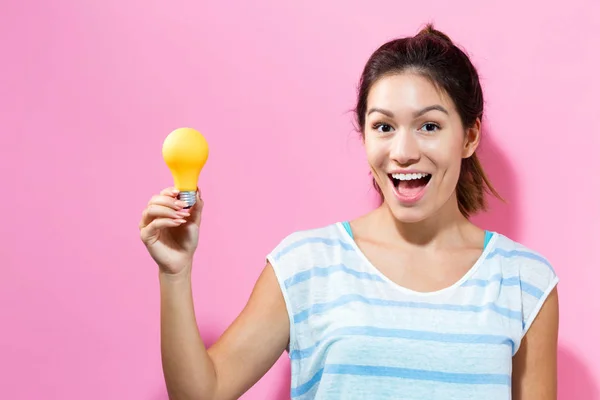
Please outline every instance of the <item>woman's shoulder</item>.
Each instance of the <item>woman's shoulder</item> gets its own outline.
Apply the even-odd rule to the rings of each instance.
[[[486,277],[490,281],[496,281],[507,290],[502,290],[505,305],[512,309],[516,308],[514,303],[518,301],[522,322],[522,336],[526,333],[541,309],[546,300],[559,282],[559,278],[551,262],[540,252],[520,242],[498,233],[494,233],[493,242],[486,256],[486,260],[490,261],[489,268],[485,268],[492,276]]]
[[[542,273],[546,275],[556,275],[553,265],[546,256],[539,251],[507,236],[494,231],[490,248],[485,259],[495,259],[506,265],[518,267],[520,271],[525,270],[533,271],[537,273]]]
[[[341,222],[333,222],[319,226],[304,228],[292,231],[283,236],[269,254],[271,259],[277,261],[291,253],[296,253],[300,252],[313,251],[315,247],[331,246],[350,247],[348,240],[342,234],[343,227]]]
[[[336,222],[320,226],[292,231],[283,237],[278,243],[267,255],[267,260],[273,269],[283,292],[287,293],[296,283],[307,280],[315,268],[331,264],[339,250],[352,250],[351,242],[344,236],[342,223]]]
[[[543,254],[524,244],[500,234],[495,233],[489,250],[485,258],[489,263],[488,268],[482,269],[490,275],[482,278],[492,281],[499,281],[502,287],[509,288],[513,287],[519,289],[524,328],[528,328],[537,313],[546,299],[559,282],[559,278],[552,263]],[[507,294],[514,293],[512,289],[505,292]]]

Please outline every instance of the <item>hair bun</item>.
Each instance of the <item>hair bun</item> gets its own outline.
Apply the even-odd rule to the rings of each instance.
[[[440,31],[435,29],[432,23],[429,23],[415,36],[420,37],[434,37],[442,40],[448,43],[453,44],[453,43],[449,36],[444,33]]]

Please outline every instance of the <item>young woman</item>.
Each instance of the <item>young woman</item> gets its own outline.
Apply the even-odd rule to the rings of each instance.
[[[216,343],[208,349],[204,346],[195,321],[190,277],[203,204],[200,196],[189,212],[177,198],[177,192],[170,187],[152,198],[140,222],[141,238],[159,268],[163,368],[169,395],[174,399],[237,399],[261,377],[287,349],[292,365],[291,399],[494,399],[547,400],[556,398],[556,367],[558,323],[557,277],[550,264],[539,254],[501,234],[483,230],[469,221],[469,216],[485,208],[485,191],[495,193],[477,158],[484,104],[478,74],[469,59],[446,35],[429,26],[415,36],[387,42],[372,55],[364,68],[355,111],[376,188],[382,197],[382,205],[358,219],[289,234],[270,254],[246,307]]]

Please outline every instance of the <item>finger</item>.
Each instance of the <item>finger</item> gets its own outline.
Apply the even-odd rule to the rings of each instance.
[[[140,237],[144,242],[148,242],[155,238],[160,230],[167,228],[171,228],[179,226],[187,222],[183,219],[158,218],[154,220],[140,231]]]
[[[160,195],[175,197],[175,198],[179,195],[180,191],[174,187],[170,187],[163,189],[160,193]]]
[[[154,205],[158,205],[171,208],[175,210],[180,210],[186,207],[187,203],[179,200],[176,198],[160,194],[162,195],[156,195],[152,197],[148,203],[148,206]]]
[[[150,204],[144,211],[142,215],[142,219],[140,223],[140,229],[150,224],[153,220],[161,218],[178,219],[184,219],[190,216],[190,212],[183,209],[177,210],[164,206],[157,204]]]
[[[191,216],[188,220],[198,223],[204,206],[204,201],[201,196],[201,192],[200,189],[197,189],[196,194],[196,202],[192,207],[190,210],[191,214]]]

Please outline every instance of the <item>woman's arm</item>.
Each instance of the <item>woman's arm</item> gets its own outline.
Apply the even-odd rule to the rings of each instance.
[[[226,331],[212,347],[207,350],[200,336],[196,322],[192,298],[190,277],[177,277],[162,275],[160,279],[161,295],[161,345],[164,375],[170,400],[214,400],[237,399],[261,378],[277,360],[286,348],[289,338],[289,321],[284,299],[271,266],[267,263],[256,284],[245,308]]]
[[[513,359],[513,367],[512,392],[514,400],[557,400],[557,349],[559,318],[558,295],[556,287],[550,294],[541,309],[522,341],[519,350]]]

